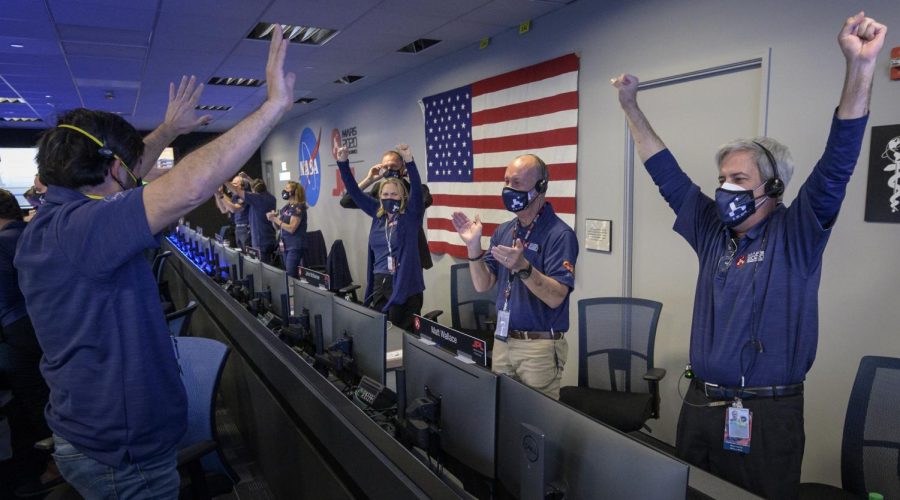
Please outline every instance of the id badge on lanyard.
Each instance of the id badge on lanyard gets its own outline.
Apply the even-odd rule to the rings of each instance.
[[[725,450],[746,454],[750,452],[752,421],[752,413],[748,408],[744,408],[740,399],[737,399],[734,403],[726,408],[724,436],[723,446]]]

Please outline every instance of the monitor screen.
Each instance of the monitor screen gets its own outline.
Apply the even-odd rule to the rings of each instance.
[[[293,287],[293,306],[294,314],[299,316],[304,308],[309,311],[310,325],[315,325],[315,315],[322,315],[322,331],[323,341],[326,346],[332,344],[333,293],[329,292],[291,278],[291,282]]]
[[[335,298],[333,305],[333,319],[332,324],[333,338],[336,340],[344,336],[352,337],[352,356],[357,366],[358,375],[367,376],[385,385],[386,343],[386,318],[384,314],[361,305],[343,299]]]
[[[223,247],[223,265],[227,265],[229,269],[229,275],[230,279],[235,280],[241,279],[243,274],[241,256],[240,252],[236,249],[227,247]],[[232,275],[232,269],[237,265],[237,275]]]
[[[9,191],[15,196],[21,208],[26,209],[31,208],[30,203],[22,196],[34,183],[34,178],[37,173],[37,164],[35,158],[38,148],[0,148],[0,187]]]
[[[498,376],[485,368],[464,362],[436,346],[429,345],[410,334],[404,334],[403,361],[406,374],[406,402],[425,396],[425,386],[433,395],[441,397],[441,443],[443,451],[487,478],[495,478],[495,451],[497,418]]]
[[[243,279],[248,279],[249,276],[252,276],[254,294],[264,291],[262,283],[262,270],[263,264],[260,260],[245,256],[243,258]]]
[[[547,484],[563,485],[565,498],[631,498],[684,499],[687,493],[688,465],[624,434],[592,419],[506,376],[500,376],[499,391],[497,453],[498,475],[500,482],[507,491],[517,496],[521,495],[522,475],[521,471],[523,450],[522,423],[543,433],[544,463],[544,474]],[[533,496],[534,492],[530,492],[525,496]]]
[[[284,270],[266,264],[262,264],[261,289],[269,292],[268,299],[269,300],[268,309],[278,316],[285,323],[290,311],[285,311],[285,304],[288,298],[288,286],[287,275]]]

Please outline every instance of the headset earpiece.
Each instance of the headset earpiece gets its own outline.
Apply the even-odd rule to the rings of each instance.
[[[764,194],[770,198],[779,198],[783,195],[785,188],[784,182],[780,178],[777,167],[777,163],[773,155],[770,150],[758,142],[754,141],[755,144],[763,151],[772,169],[773,177],[766,181],[764,187]]]
[[[546,193],[548,187],[548,183],[547,179],[540,179],[536,184],[534,188],[537,193],[540,194]]]

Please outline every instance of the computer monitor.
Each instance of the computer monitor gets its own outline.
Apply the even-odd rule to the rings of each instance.
[[[229,278],[232,280],[237,280],[242,279],[243,273],[243,266],[241,253],[236,249],[227,247],[223,247],[224,264],[228,266]]]
[[[495,478],[495,451],[497,420],[498,376],[484,367],[466,363],[436,346],[427,344],[411,334],[404,334],[403,361],[405,372],[405,401],[412,402],[415,398],[424,397],[426,385],[430,393],[441,398],[440,425],[441,446],[444,452],[486,478]]]
[[[501,484],[508,492],[520,497],[544,497],[544,492],[522,491],[522,453],[534,454],[535,450],[523,436],[523,424],[543,434],[545,488],[562,488],[566,498],[631,498],[684,499],[687,493],[689,465],[680,461],[578,412],[506,376],[500,376],[499,391],[497,450],[498,477]]]
[[[386,317],[383,313],[349,301],[335,297],[333,307],[333,320],[332,325],[333,339],[337,340],[345,336],[352,338],[352,351],[351,355],[355,362],[358,376],[367,376],[385,385],[387,343],[386,338]]]
[[[293,305],[294,315],[299,316],[304,308],[309,312],[310,324],[315,329],[315,316],[321,316],[323,342],[327,347],[332,341],[333,295],[331,292],[303,283],[298,280],[291,278],[290,281],[293,287]]]
[[[243,258],[243,270],[242,279],[248,279],[252,282],[254,297],[256,293],[264,291],[262,284],[262,272],[263,265],[262,261],[245,255]]]
[[[267,308],[281,319],[283,323],[287,323],[287,317],[291,314],[288,305],[289,300],[287,275],[284,270],[267,264],[262,264],[261,289],[267,295],[266,300],[268,301]]]

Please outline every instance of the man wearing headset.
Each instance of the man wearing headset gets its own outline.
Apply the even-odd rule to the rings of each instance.
[[[676,215],[675,230],[685,238],[698,254],[699,266],[690,347],[690,371],[696,374],[681,409],[675,446],[679,457],[767,498],[797,498],[805,439],[803,424],[803,381],[815,358],[818,331],[817,296],[820,279],[822,256],[858,158],[868,115],[868,106],[877,56],[883,44],[887,28],[860,13],[846,20],[837,39],[846,60],[846,77],[826,149],[789,208],[779,202],[794,169],[787,147],[769,138],[735,141],[722,147],[717,156],[720,186],[711,200],[686,176],[637,105],[638,78],[625,74],[613,80],[639,154],[653,180]]]
[[[549,178],[547,166],[537,155],[525,154],[515,158],[506,168],[502,196],[505,207],[516,215],[514,219],[498,226],[491,237],[489,251],[482,250],[482,224],[478,215],[473,220],[460,212],[453,213],[453,224],[467,247],[474,287],[480,292],[490,289],[494,283],[498,283],[497,307],[498,313],[492,362],[493,371],[509,375],[555,399],[559,398],[561,376],[567,357],[568,349],[564,334],[569,328],[569,296],[574,286],[574,267],[579,252],[575,232],[558,217],[545,197]]]
[[[171,171],[144,187],[137,179],[148,163],[141,156],[148,148],[131,124],[113,113],[78,109],[60,115],[58,126],[43,132],[37,157],[40,179],[48,188],[44,205],[22,235],[15,261],[26,305],[44,354],[41,369],[51,391],[46,415],[56,443],[54,457],[67,481],[86,498],[178,498],[179,477],[176,468],[176,448],[187,427],[187,403],[172,342],[166,325],[155,282],[143,250],[158,246],[160,232],[206,200],[247,161],[293,103],[294,74],[282,71],[288,41],[273,36],[266,66],[267,98],[260,107],[227,132],[186,156]],[[198,123],[193,112],[202,87],[188,86],[169,98],[183,104],[188,123]]]

